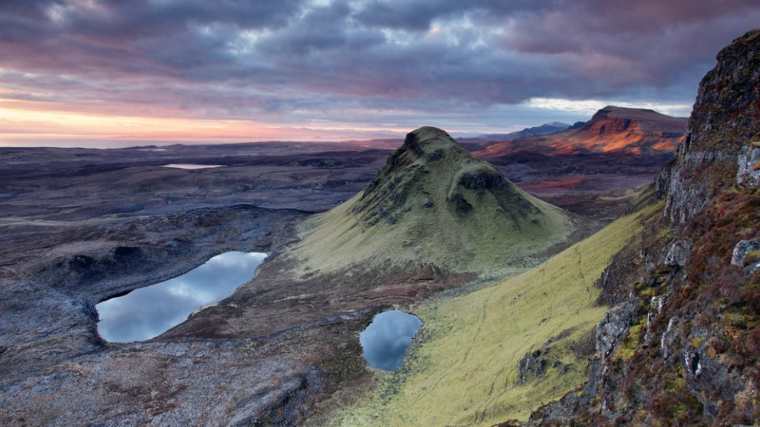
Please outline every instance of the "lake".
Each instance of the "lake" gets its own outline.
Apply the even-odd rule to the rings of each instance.
[[[360,333],[360,342],[363,349],[363,356],[370,367],[390,371],[398,369],[402,364],[408,347],[422,324],[421,320],[417,317],[399,310],[390,310],[375,315],[369,326]]]
[[[222,167],[224,165],[211,165],[199,164],[180,163],[176,164],[167,164],[162,166],[164,167],[171,168],[188,170],[192,170],[209,169]]]
[[[98,332],[103,339],[112,342],[130,342],[146,340],[157,336],[184,321],[195,311],[228,297],[240,286],[251,280],[255,275],[257,269],[268,255],[264,253],[231,251],[213,257],[198,267],[178,277],[150,286],[137,289],[127,294],[104,301],[95,306],[99,315]]]

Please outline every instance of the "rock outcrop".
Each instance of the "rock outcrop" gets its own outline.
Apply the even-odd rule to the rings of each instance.
[[[754,239],[750,240],[740,240],[734,248],[732,253],[731,264],[742,268],[746,268],[753,272],[760,269],[760,239]]]
[[[738,165],[737,175],[736,179],[737,185],[749,187],[758,187],[760,184],[760,141],[754,141],[750,144],[743,146],[737,159]]]
[[[702,81],[689,124],[689,135],[686,141],[678,147],[677,161],[670,172],[670,185],[667,201],[666,214],[674,224],[684,224],[707,205],[708,201],[723,187],[733,184],[736,176],[736,182],[750,187],[758,185],[757,159],[760,154],[756,145],[758,121],[760,121],[760,85],[760,56],[757,51],[758,32],[750,32],[719,53],[717,66],[706,75]]]
[[[760,137],[760,29],[743,35],[718,54],[718,64],[702,81],[689,125],[690,134],[679,148],[676,161],[656,180],[656,194],[666,200],[662,218],[648,225],[641,237],[638,254],[615,258],[600,282],[607,300],[617,304],[597,327],[597,354],[593,357],[587,384],[558,401],[547,405],[532,414],[529,425],[755,425],[760,419],[760,245],[756,234],[760,227],[760,194],[758,190],[758,141]]]

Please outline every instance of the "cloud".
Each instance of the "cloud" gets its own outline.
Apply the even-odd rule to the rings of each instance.
[[[371,0],[359,5],[357,9],[356,18],[367,25],[385,28],[397,28],[409,30],[428,30],[434,21],[444,19],[460,18],[467,15],[479,15],[479,18],[495,17],[501,17],[522,12],[547,10],[557,6],[562,2],[553,0],[547,1],[521,0],[506,1],[482,0],[461,1],[457,0]]]
[[[539,109],[545,109],[557,111],[564,111],[591,116],[597,111],[609,105],[632,108],[656,109],[662,113],[678,117],[684,117],[689,115],[691,108],[690,104],[679,103],[674,104],[658,102],[629,102],[617,100],[598,100],[594,99],[576,100],[553,98],[532,98],[523,103],[529,107]]]
[[[387,370],[394,370],[400,367],[406,350],[422,324],[421,320],[415,316],[396,310],[390,310],[375,315],[369,326],[360,333],[360,342],[363,349],[363,355],[371,367]]]
[[[679,110],[693,102],[698,80],[713,63],[718,49],[760,21],[760,9],[754,1],[731,0],[694,2],[685,0],[624,2],[618,0],[474,1],[444,0],[285,0],[274,2],[178,0],[5,0],[0,8],[0,106],[21,105],[31,108],[124,115],[181,116],[186,118],[253,120],[287,126],[329,123],[332,127],[394,128],[449,118],[463,128],[505,128],[527,121],[531,110],[537,125],[549,110],[530,99],[558,99],[570,101],[609,100]],[[583,107],[551,110],[558,115],[572,113],[579,119]]]

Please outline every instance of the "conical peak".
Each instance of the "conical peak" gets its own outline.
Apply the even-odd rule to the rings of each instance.
[[[453,138],[445,131],[439,128],[434,127],[430,126],[423,126],[407,134],[406,140],[413,139],[421,143],[427,141],[439,138],[443,138],[453,143]]]
[[[418,155],[425,153],[429,153],[435,150],[456,148],[460,147],[447,132],[438,128],[427,126],[423,126],[407,134],[402,149],[407,149]]]
[[[352,207],[352,213],[359,215],[363,222],[372,225],[382,221],[392,225],[407,218],[429,218],[432,212],[449,211],[459,216],[467,216],[490,210],[498,205],[502,212],[516,212],[512,222],[521,222],[519,218],[539,212],[496,168],[486,162],[475,158],[444,131],[433,127],[422,127],[408,134],[403,145],[390,156],[385,166]]]
[[[469,153],[446,132],[438,128],[425,126],[417,129],[407,134],[404,143],[389,157],[385,167],[380,172],[370,189],[376,185],[385,176],[396,173],[404,173],[408,170],[431,166],[435,168],[441,159],[448,159],[452,161],[472,159]]]
[[[345,203],[318,217],[300,249],[303,258],[315,260],[312,265],[324,272],[328,263],[335,272],[353,265],[385,271],[390,265],[405,266],[422,263],[438,266],[449,271],[466,272],[490,271],[508,257],[524,253],[529,246],[547,247],[564,238],[572,227],[564,212],[523,192],[502,176],[496,168],[484,161],[474,158],[445,131],[432,127],[422,127],[409,133],[400,148],[390,155],[385,165],[366,189]],[[332,262],[325,261],[327,254]]]

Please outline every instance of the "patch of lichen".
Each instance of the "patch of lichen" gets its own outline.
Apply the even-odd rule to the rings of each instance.
[[[642,340],[645,329],[645,317],[640,317],[637,322],[630,327],[624,339],[616,347],[612,357],[626,361],[631,359],[636,353]]]
[[[633,288],[642,301],[650,298],[657,295],[658,291],[657,286],[659,282],[647,283],[638,281],[634,283]]]
[[[705,339],[704,337],[696,336],[694,337],[692,337],[689,342],[693,348],[698,348],[701,346]]]
[[[760,262],[760,250],[755,250],[749,252],[745,255],[744,262],[747,265],[753,264],[758,262],[759,260]]]

